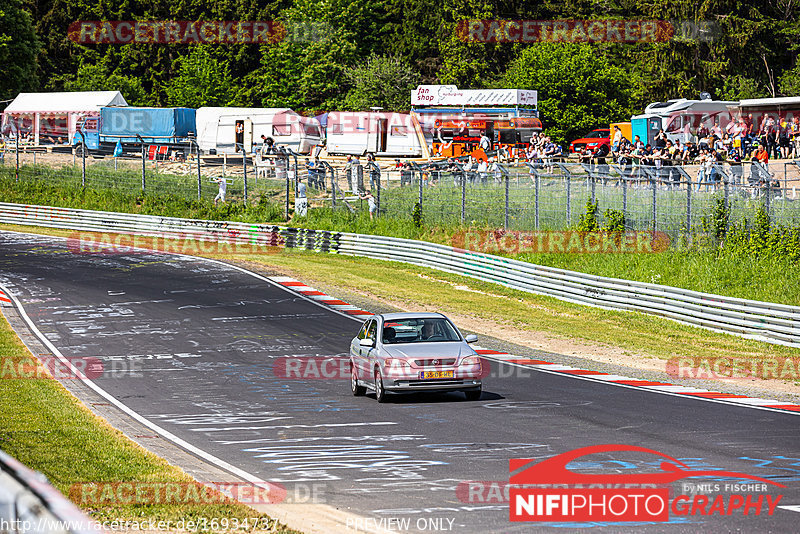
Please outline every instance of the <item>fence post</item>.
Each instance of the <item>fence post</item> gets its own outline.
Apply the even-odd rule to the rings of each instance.
[[[687,191],[686,214],[686,221],[687,243],[691,242],[691,225],[692,219],[691,214],[692,206],[691,202],[692,196],[691,198],[692,185],[691,176],[686,172],[687,180]]]
[[[571,181],[570,176],[567,176],[566,187],[566,212],[567,226],[571,225]],[[538,173],[537,176],[538,179]]]
[[[722,170],[720,165],[720,171],[722,175],[723,183],[723,201],[724,207],[726,212],[728,212],[730,207],[729,202],[729,189],[728,176]],[[729,216],[726,220],[726,231],[727,229],[727,221],[729,220]]]
[[[247,154],[244,145],[241,145],[242,149],[243,167],[243,178],[244,188],[243,192],[244,198],[244,203],[246,207],[248,198],[248,189],[247,166]]]
[[[418,178],[419,193],[418,194],[418,202],[420,206],[420,208],[422,208],[423,200],[423,185],[422,174],[421,169],[415,169],[415,173],[417,174]]]
[[[195,142],[195,144],[197,151],[197,189],[198,201],[201,200],[201,195],[202,191],[201,180],[200,156],[200,150],[199,143]],[[190,152],[191,150],[191,144],[190,146]]]
[[[18,129],[15,135],[15,148],[16,158],[15,177],[15,181],[19,182],[19,132]]]
[[[376,215],[380,217],[381,209],[381,176],[380,167],[376,163],[372,162],[373,170],[376,174],[376,184],[377,188],[376,205]]]
[[[505,175],[505,195],[504,218],[504,228],[508,230],[509,216],[509,178],[507,172]]]
[[[623,174],[620,178],[622,182],[622,193],[623,197],[622,200],[622,209],[623,219],[627,221],[627,182],[626,177],[624,174],[624,167],[623,169]]]
[[[534,204],[535,211],[534,216],[535,214],[535,228],[538,232],[540,226],[539,217],[539,196],[540,186],[538,173],[534,173],[534,180],[535,206]]]
[[[86,181],[86,150],[85,137],[84,133],[80,130],[78,132],[81,136],[81,141],[82,163],[82,188],[85,189]]]
[[[279,158],[286,161],[280,164],[286,169],[285,177],[286,183],[286,188],[285,195],[286,193],[285,204],[285,218],[287,222],[289,219],[290,199],[289,201],[290,193],[290,182],[288,172],[288,156],[284,154],[280,154]],[[277,170],[277,160],[276,162],[276,172]]]
[[[657,229],[657,191],[656,176],[652,174],[651,178],[652,192],[652,215],[653,221],[652,225],[654,233]]]
[[[592,205],[596,202],[596,181],[595,176],[592,172],[590,175],[591,198]]]
[[[137,133],[137,136],[140,142],[141,151],[142,159],[142,173],[141,177],[142,185],[142,193],[144,196],[146,183],[145,176],[146,178],[145,154],[145,147],[143,139]]]
[[[467,178],[466,173],[462,171],[460,176],[461,184],[461,223],[464,224],[466,219],[466,182]]]

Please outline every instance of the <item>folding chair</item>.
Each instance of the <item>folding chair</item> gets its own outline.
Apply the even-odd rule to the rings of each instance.
[[[148,148],[148,160],[154,160],[156,156],[156,152],[158,147],[155,145],[149,145]]]
[[[167,159],[169,147],[167,146],[160,146],[158,150],[158,157],[163,161]]]

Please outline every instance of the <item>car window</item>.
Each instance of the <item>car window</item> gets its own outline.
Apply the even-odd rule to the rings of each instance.
[[[382,342],[386,344],[395,344],[425,342],[452,342],[461,340],[460,334],[448,320],[443,318],[410,318],[384,322]]]
[[[609,137],[609,133],[601,131],[594,131],[587,134],[586,138],[605,138]]]
[[[376,336],[377,323],[375,320],[371,320],[367,328],[367,331],[366,338],[374,340]]]
[[[372,320],[367,320],[369,321],[365,321],[360,330],[357,336],[358,339],[365,339],[366,335],[367,329],[371,321]]]

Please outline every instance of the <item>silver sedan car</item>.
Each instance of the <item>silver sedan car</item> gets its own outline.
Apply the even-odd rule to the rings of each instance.
[[[367,389],[374,391],[378,402],[385,402],[388,392],[441,391],[463,391],[468,401],[480,399],[482,388],[483,365],[480,357],[468,344],[477,341],[477,336],[471,335],[464,337],[448,318],[438,313],[391,313],[373,316],[366,320],[359,333],[352,341],[350,346],[351,388],[353,395],[364,395]]]

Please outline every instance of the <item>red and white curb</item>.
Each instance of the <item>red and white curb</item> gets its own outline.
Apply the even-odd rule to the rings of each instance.
[[[600,381],[616,385],[642,389],[661,393],[695,398],[751,407],[757,407],[775,410],[800,413],[800,405],[783,401],[773,400],[719,392],[694,387],[677,385],[665,382],[644,380],[625,376],[596,371],[587,370],[537,359],[526,358],[473,345],[473,347],[482,357],[518,366],[595,381]]]
[[[12,301],[8,296],[3,290],[0,290],[0,306],[12,307],[13,305]]]
[[[583,369],[536,359],[518,356],[507,353],[472,345],[478,354],[487,359],[546,372],[588,380],[599,381],[618,386],[641,389],[668,395],[681,396],[735,405],[800,414],[800,405],[788,402],[713,391],[694,387],[677,385],[665,382],[645,380],[602,372]],[[360,309],[334,297],[328,295],[293,278],[280,276],[269,278],[274,282],[305,296],[328,306],[335,310],[355,316],[367,317],[373,313]]]
[[[335,310],[356,316],[369,316],[374,314],[358,308],[348,303],[326,294],[291,277],[278,276],[276,277],[270,277],[270,280],[320,303],[330,307]]]

